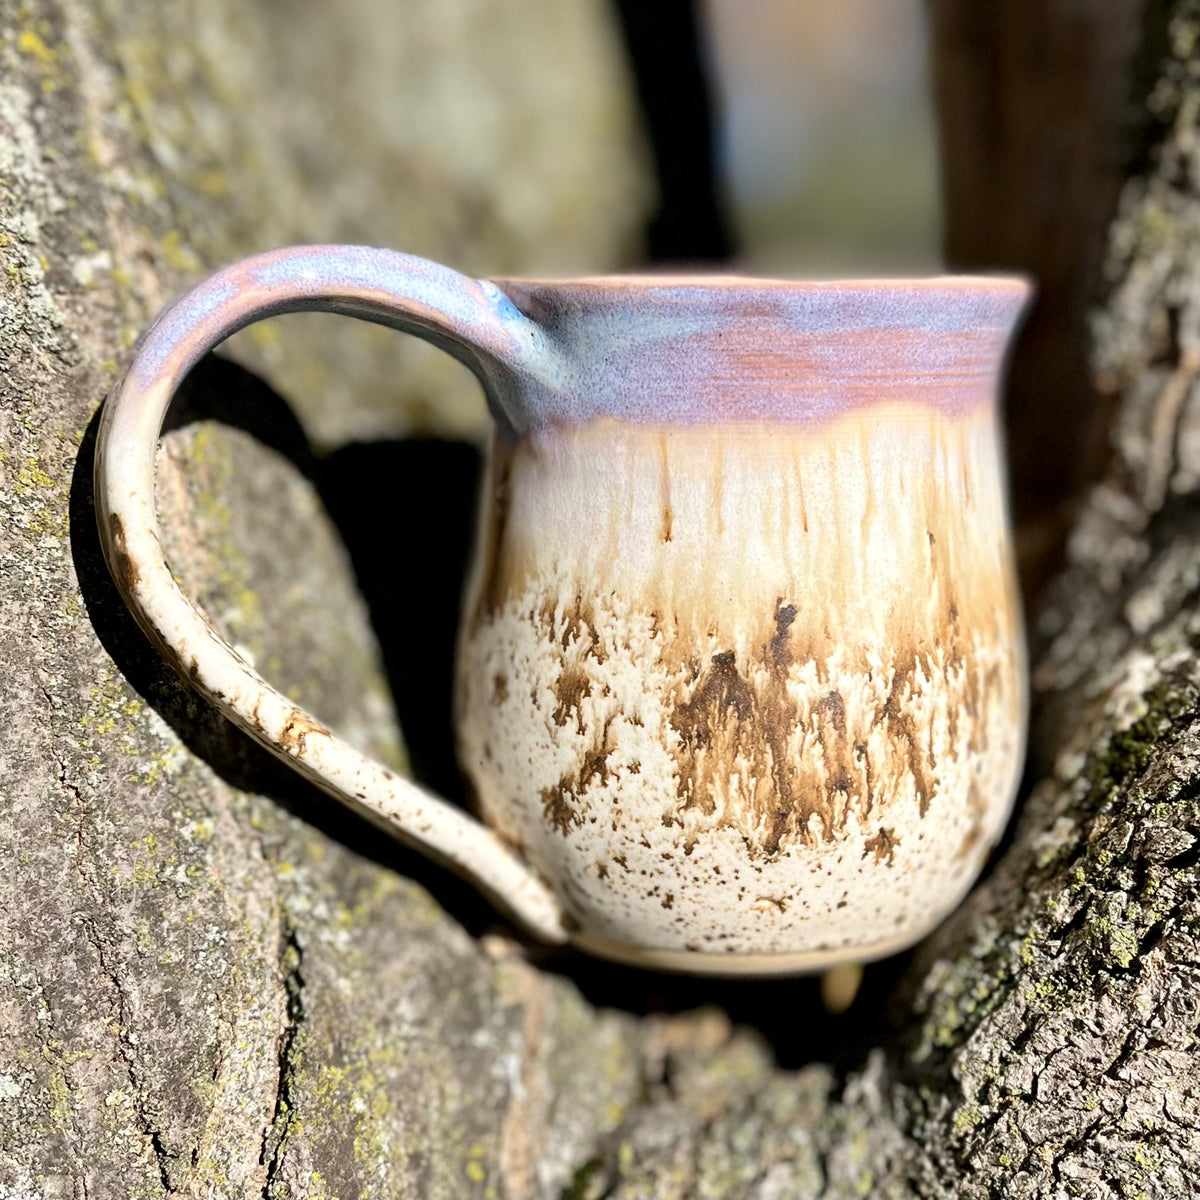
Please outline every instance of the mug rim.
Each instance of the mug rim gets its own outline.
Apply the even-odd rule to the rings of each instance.
[[[689,289],[729,291],[781,290],[835,293],[872,293],[914,290],[935,293],[969,292],[1028,297],[1035,289],[1035,283],[1029,276],[1018,273],[942,273],[906,277],[870,276],[823,279],[793,279],[728,272],[645,271],[573,276],[491,276],[491,281],[502,287],[509,284],[541,288],[545,287],[613,289],[625,288],[642,291]]]
[[[518,387],[507,418],[518,429],[561,422],[574,424],[600,416],[670,425],[720,421],[809,422],[895,400],[920,403],[953,414],[994,400],[1007,346],[1033,292],[1030,281],[1014,275],[934,275],[914,278],[817,281],[762,279],[733,273],[645,273],[552,280],[497,279],[491,283],[518,314],[542,326],[548,344],[564,363],[560,387]]]

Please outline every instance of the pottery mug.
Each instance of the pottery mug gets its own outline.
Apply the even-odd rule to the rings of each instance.
[[[808,284],[717,276],[478,281],[419,258],[363,247],[309,246],[271,252],[222,270],[165,310],[141,338],[102,416],[95,490],[105,556],[127,604],[159,649],[229,718],[324,789],[474,881],[541,939],[648,966],[717,973],[793,972],[885,955],[922,937],[959,902],[1006,822],[1022,759],[1026,700],[1022,640],[1001,470],[996,397],[1005,350],[1028,291],[1022,280],[982,276]],[[154,496],[155,446],[172,393],[194,362],[234,331],[269,315],[298,310],[336,311],[420,335],[466,363],[481,380],[494,419],[474,567],[463,608],[455,692],[459,754],[485,824],[359,753],[259,677],[180,591],[159,547]]]

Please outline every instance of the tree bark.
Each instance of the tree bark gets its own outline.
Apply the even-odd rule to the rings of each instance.
[[[1187,1196],[1199,1193],[1200,691],[1195,530],[1200,484],[1197,9],[1194,0],[1138,9],[1122,62],[1134,146],[1110,191],[1071,193],[1099,231],[1075,267],[1094,283],[1055,319],[1086,385],[1080,419],[1105,422],[1108,449],[1070,485],[1074,516],[1063,568],[1032,610],[1035,706],[1028,794],[1010,840],[963,909],[911,958],[873,967],[847,1015],[825,1013],[813,981],[729,984],[669,979],[520,947],[470,891],[334,808],[206,709],[164,666],[123,611],[99,558],[89,489],[94,415],[123,347],[169,293],[236,254],[291,240],[377,240],[473,270],[603,269],[620,264],[647,196],[619,63],[602,12],[591,4],[239,5],[0,0],[0,473],[0,587],[4,608],[0,809],[0,1195],[504,1196],[508,1197]],[[196,372],[159,455],[160,502],[168,557],[187,589],[266,674],[356,743],[400,765],[405,761],[374,630],[422,584],[403,510],[364,542],[357,503],[380,504],[362,465],[389,477],[412,460],[393,444],[368,460],[344,446],[353,437],[477,430],[482,410],[460,377],[396,339],[305,322],[249,338]],[[477,57],[463,75],[433,64],[447,44]],[[1045,121],[1076,120],[1084,100],[1067,92]],[[488,130],[446,114],[489,112]],[[1013,199],[1004,223],[1034,219]]]

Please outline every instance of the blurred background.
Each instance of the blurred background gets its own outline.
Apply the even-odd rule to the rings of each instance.
[[[802,4],[780,0],[707,0],[699,12],[706,62],[716,99],[715,141],[718,184],[741,265],[750,272],[783,274],[920,273],[939,269],[940,212],[936,138],[928,62],[928,32],[921,0],[815,0]]]

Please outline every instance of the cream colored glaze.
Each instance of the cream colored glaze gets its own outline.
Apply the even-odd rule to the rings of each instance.
[[[479,562],[468,598],[458,666],[459,751],[485,817],[553,885],[587,949],[614,957],[712,971],[716,954],[733,970],[790,971],[900,948],[936,925],[969,888],[1007,818],[1021,763],[1024,714],[1023,662],[993,411],[981,404],[952,417],[915,403],[878,406],[816,426],[741,425],[658,427],[607,420],[542,430],[494,447]]]

